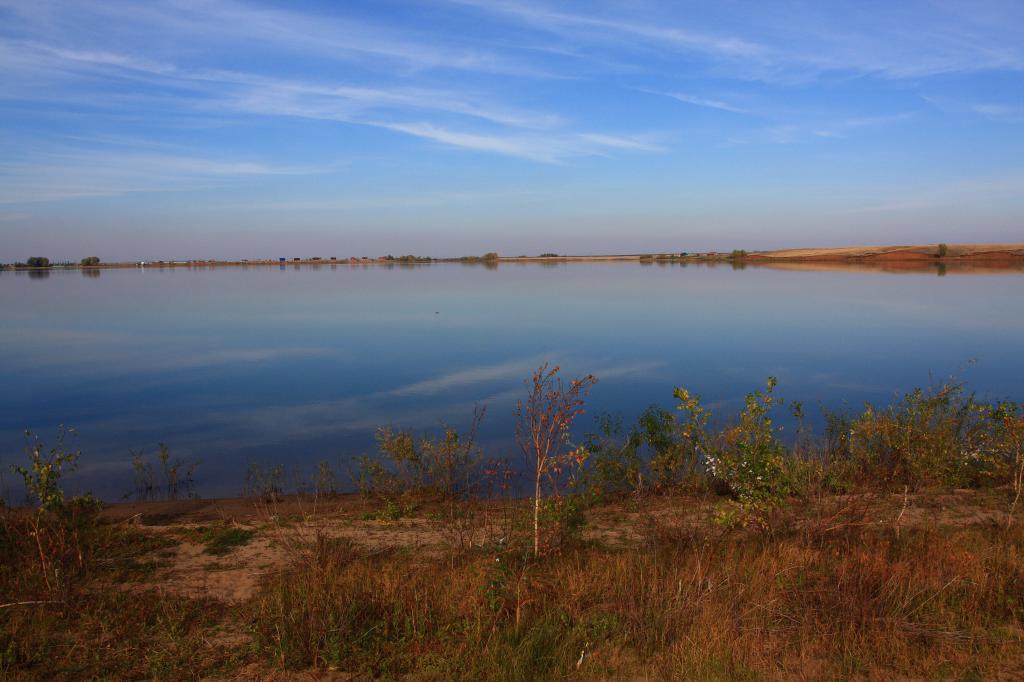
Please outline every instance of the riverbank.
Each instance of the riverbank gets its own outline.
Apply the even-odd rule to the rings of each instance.
[[[1024,487],[1024,411],[1012,402],[981,403],[960,384],[913,391],[888,407],[866,406],[860,415],[829,414],[822,438],[798,425],[795,440],[784,444],[771,413],[785,404],[799,420],[804,406],[775,396],[775,380],[747,396],[743,411],[718,425],[696,395],[676,388],[677,410],[648,409],[628,431],[608,420],[579,446],[543,442],[547,431],[567,433],[593,376],[562,383],[544,366],[535,372],[520,424],[529,461],[530,498],[516,493],[516,473],[507,461],[486,458],[474,443],[478,416],[469,431],[434,434],[384,428],[377,433],[378,453],[354,462],[357,494],[337,494],[337,474],[323,461],[298,494],[284,494],[284,466],[251,466],[242,498],[190,500],[190,481],[168,457],[160,468],[136,461],[136,501],[104,505],[89,497],[68,499],[60,487],[60,472],[75,465],[80,453],[36,446],[20,472],[38,506],[0,510],[0,671],[16,679],[146,678],[305,679],[738,679],[1018,679],[1024,672],[1024,519],[1018,502]]]

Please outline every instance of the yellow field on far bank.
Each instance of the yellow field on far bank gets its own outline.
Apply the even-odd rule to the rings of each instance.
[[[751,256],[758,258],[785,259],[903,259],[935,258],[939,251],[939,244],[915,245],[861,246],[818,248],[801,248],[754,252]],[[1024,243],[990,243],[986,244],[947,244],[945,258],[1005,258],[1024,257]]]

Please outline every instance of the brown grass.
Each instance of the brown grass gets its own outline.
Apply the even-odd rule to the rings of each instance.
[[[364,520],[366,501],[348,496],[334,498],[327,514],[310,515],[308,505],[285,499],[280,508],[302,508],[304,513],[269,516],[254,508],[244,526],[256,533],[249,543],[203,560],[256,575],[247,593],[232,599],[213,591],[178,592],[174,583],[187,579],[177,562],[184,548],[199,557],[212,525],[152,526],[105,521],[103,553],[90,559],[82,580],[61,604],[0,608],[0,677],[19,679],[270,677],[337,675],[342,679],[758,679],[1016,679],[1024,670],[1024,524],[1004,525],[1009,489],[974,492],[921,491],[915,494],[823,496],[781,511],[771,535],[723,530],[708,522],[715,497],[636,497],[591,508],[584,537],[547,556],[531,557],[529,504],[513,501],[514,527],[496,522],[508,509],[497,503],[477,503],[470,509],[477,532],[470,546],[456,546],[444,531],[443,505],[424,503],[398,521]],[[46,598],[27,562],[0,574],[3,600]],[[17,529],[5,511],[7,540]],[[220,571],[197,562],[192,573]]]

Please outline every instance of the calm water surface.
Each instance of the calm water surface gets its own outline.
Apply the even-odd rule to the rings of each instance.
[[[284,463],[301,469],[326,458],[343,469],[353,456],[372,450],[374,427],[386,424],[423,429],[468,423],[475,403],[489,406],[481,440],[492,456],[515,455],[511,411],[531,370],[544,361],[560,364],[567,373],[593,373],[599,378],[582,427],[590,427],[593,414],[606,410],[630,419],[651,403],[672,406],[672,387],[683,384],[723,411],[738,409],[744,394],[775,374],[782,395],[834,407],[887,402],[905,390],[959,373],[983,398],[1024,398],[1024,273],[895,273],[849,269],[814,271],[622,263],[502,265],[494,269],[447,264],[400,268],[338,266],[101,271],[97,277],[57,270],[44,277],[0,272],[0,306],[5,328],[0,343],[0,461],[9,495],[18,497],[7,465],[21,458],[25,428],[51,440],[59,423],[73,426],[84,455],[73,486],[115,500],[133,488],[129,449],[154,453],[159,442],[167,443],[176,457],[202,460],[196,476],[203,496],[238,494],[249,462]]]

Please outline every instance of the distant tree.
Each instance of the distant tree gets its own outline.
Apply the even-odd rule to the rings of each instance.
[[[96,266],[100,264],[100,258],[96,256],[87,256],[89,257],[82,258],[80,262],[81,266]]]
[[[946,256],[948,252],[948,245],[944,243],[940,243],[938,246],[938,258],[942,258]]]
[[[558,254],[549,252],[550,253],[543,253],[538,257],[545,258],[551,258],[558,257]]]
[[[497,261],[499,257],[498,252],[487,252],[482,258],[486,261]]]
[[[50,262],[48,258],[44,257],[32,257],[27,260],[26,265],[33,268],[43,268],[50,267]]]
[[[730,253],[730,258],[735,259],[741,259],[747,256],[747,251],[742,249],[735,249]]]

